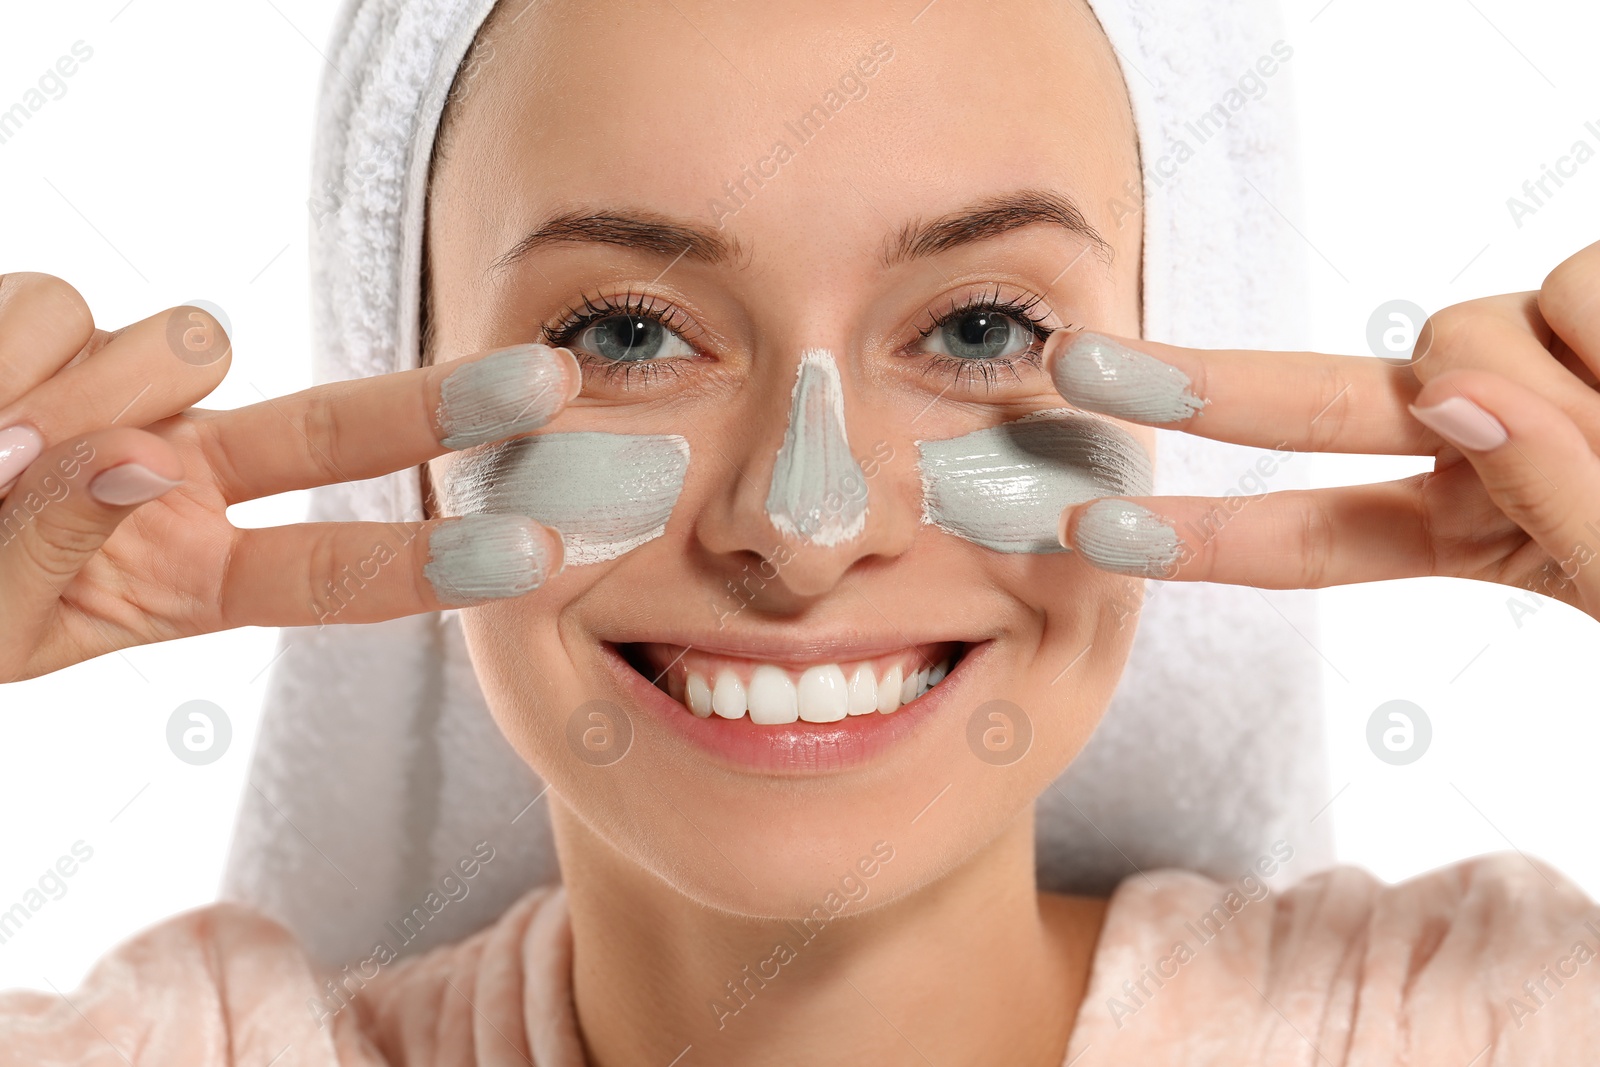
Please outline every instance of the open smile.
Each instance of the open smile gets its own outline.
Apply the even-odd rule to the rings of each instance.
[[[786,657],[769,650],[760,655],[661,641],[602,644],[606,661],[632,698],[661,716],[667,727],[723,762],[741,769],[771,773],[808,774],[853,768],[885,751],[946,703],[990,642],[943,640],[860,654],[840,648],[821,656]]]

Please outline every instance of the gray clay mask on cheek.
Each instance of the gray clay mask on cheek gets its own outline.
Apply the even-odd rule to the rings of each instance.
[[[522,437],[460,453],[442,480],[441,497],[449,515],[510,514],[528,516],[560,532],[564,543],[566,567],[611,560],[662,535],[683,487],[689,460],[687,439],[677,435],[624,435],[595,432],[572,432]]]
[[[1006,553],[1050,553],[1067,551],[1058,539],[1059,514],[1068,506],[1102,496],[1143,496],[1152,493],[1153,473],[1148,451],[1128,432],[1105,419],[1067,408],[1036,412],[1015,421],[948,440],[916,442],[924,496],[923,521],[995,551]]]

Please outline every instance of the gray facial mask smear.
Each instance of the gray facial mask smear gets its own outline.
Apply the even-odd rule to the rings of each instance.
[[[836,363],[826,350],[811,349],[804,351],[792,396],[788,426],[775,463],[765,509],[778,532],[826,547],[849,541],[864,532],[867,509],[866,478],[849,447],[844,419],[842,385]]]
[[[623,435],[598,432],[572,432],[522,437],[460,453],[445,477],[441,495],[449,514],[507,513],[528,516],[557,530],[563,537],[566,567],[611,560],[663,534],[670,514],[682,490],[689,460],[687,439],[677,435]]]
[[[1007,424],[946,440],[917,442],[924,497],[923,521],[995,551],[1007,553],[1050,553],[1066,551],[1058,537],[1060,512],[1069,505],[1104,496],[1145,496],[1152,492],[1153,470],[1149,454],[1130,433],[1103,418],[1067,408],[1036,412]]]

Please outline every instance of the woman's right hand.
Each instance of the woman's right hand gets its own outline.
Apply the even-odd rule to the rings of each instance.
[[[46,274],[0,275],[0,683],[26,679],[126,647],[249,625],[282,626],[369,622],[483,601],[486,587],[506,596],[526,593],[561,568],[560,535],[524,517],[501,515],[402,523],[325,522],[256,529],[235,528],[225,512],[234,503],[323,484],[366,479],[410,467],[449,451],[529,431],[555,415],[578,391],[581,371],[566,350],[527,345],[401,373],[334,383],[230,411],[191,408],[223,379],[230,361],[230,342],[215,318],[197,307],[177,307],[111,333],[97,329],[85,300],[68,283]],[[495,359],[498,373],[457,372]],[[467,522],[435,543],[431,536],[451,524]]]

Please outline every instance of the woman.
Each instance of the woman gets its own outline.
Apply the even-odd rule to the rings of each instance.
[[[316,625],[341,568],[367,562],[359,590],[332,606],[343,623],[460,607],[477,678],[508,741],[548,782],[564,890],[535,889],[486,932],[416,960],[383,961],[335,1000],[282,928],[230,904],[174,919],[115,953],[78,995],[6,999],[3,1056],[167,1063],[635,1063],[1550,1062],[1600,1029],[1581,951],[1592,902],[1556,873],[1516,857],[1474,861],[1392,888],[1346,868],[1310,879],[1267,905],[1212,907],[1226,887],[1180,872],[1126,882],[1111,901],[1036,891],[1031,803],[1085,743],[1119,678],[1134,633],[1119,613],[1147,575],[1285,589],[1436,573],[1536,587],[1595,615],[1600,584],[1575,554],[1597,487],[1600,246],[1560,264],[1538,293],[1491,298],[1436,315],[1411,365],[1307,354],[1196,351],[1139,341],[1141,233],[1118,213],[1145,178],[1118,56],[1086,7],[1016,3],[941,7],[907,63],[878,24],[917,11],[547,4],[499,8],[458,77],[430,171],[423,366],[222,413],[192,410],[228,364],[216,323],[187,308],[106,335],[64,281],[8,275],[0,315],[0,481],[29,514],[0,553],[5,679],[32,677],[126,645],[241,625]],[[1264,496],[1198,544],[1174,535],[1211,502],[1147,497],[1154,424],[1241,444],[1438,457],[1434,473],[1393,484]],[[224,519],[228,502],[426,464],[430,522],[420,528],[341,524],[237,532]],[[843,65],[890,69],[859,108],[708,208],[707,198],[753,159],[737,132],[791,123]],[[973,489],[962,462],[1042,428],[1049,464],[1026,475],[1072,495],[1039,529],[1029,502]],[[973,758],[961,706],[1040,707],[1027,759],[1002,768]],[[635,733],[625,763],[574,760],[568,727],[608,729],[616,707]],[[1052,683],[1079,653],[1069,692]]]

